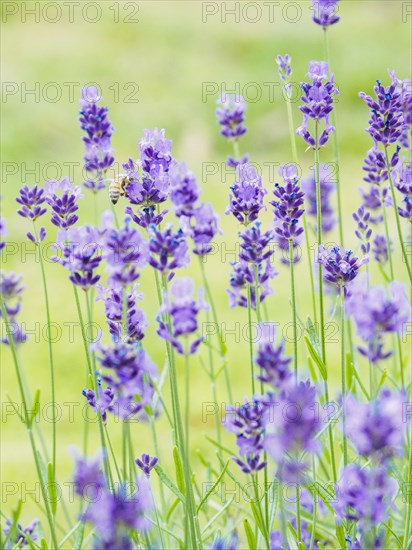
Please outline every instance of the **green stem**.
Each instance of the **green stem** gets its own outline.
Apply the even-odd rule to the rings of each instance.
[[[55,386],[54,365],[52,344],[50,334],[48,332],[48,344],[49,366],[51,390],[52,410],[52,456],[53,478],[55,481],[56,477],[56,424],[57,422],[56,417]],[[36,226],[33,219],[33,225],[36,243],[39,249],[39,254],[43,289],[45,301],[46,316],[48,329],[50,331],[51,322],[48,292],[45,271],[43,257]]]
[[[348,465],[348,452],[347,448],[346,427],[346,411],[345,407],[346,397],[346,370],[345,347],[345,340],[344,335],[345,331],[344,320],[344,289],[342,284],[340,289],[341,299],[341,366],[341,375],[342,397],[342,414],[343,448],[344,466]]]
[[[388,149],[389,148],[385,147],[386,164],[391,191],[393,203],[398,234],[399,239],[402,251],[403,259],[406,266],[411,284],[412,284],[412,271],[408,261],[408,259],[403,238],[398,209],[396,196],[393,181],[391,170],[390,162],[388,153]],[[388,242],[388,251],[390,247],[390,242]]]
[[[317,324],[317,313],[315,291],[312,260],[312,256],[310,246],[306,214],[304,211],[303,217],[303,221],[307,254],[308,260],[310,281],[313,311],[315,327]],[[293,162],[295,163],[296,167],[299,166],[296,142],[295,126],[294,126],[292,106],[288,97],[286,101],[288,120]]]
[[[302,537],[301,524],[301,520],[300,499],[300,488],[299,483],[296,488],[296,504],[297,524],[297,528],[298,542],[301,542]]]
[[[25,393],[21,369],[18,358],[17,351],[13,335],[11,330],[7,312],[2,296],[0,296],[0,303],[2,316],[6,325],[8,339],[12,354],[22,402],[24,406],[24,421],[29,437],[38,477],[44,502],[46,514],[50,528],[51,537],[54,547],[58,549],[58,544],[55,529],[55,522],[50,508],[50,504],[40,465],[39,456],[36,446],[32,430],[29,424],[29,419],[27,415],[28,410],[29,410]]]
[[[289,260],[290,264],[291,286],[292,309],[293,315],[293,337],[294,359],[294,366],[295,380],[298,381],[298,356],[297,333],[297,321],[296,304],[295,283],[294,266],[293,243],[293,239],[289,239]]]
[[[340,162],[339,147],[336,119],[336,105],[331,114],[331,118],[332,124],[335,129],[332,136],[334,156],[334,160],[336,171],[336,186],[337,190],[338,212],[338,220],[340,243],[343,248],[344,246],[343,217],[342,212],[341,190],[340,181]],[[331,71],[328,42],[328,38],[327,27],[324,30],[324,45],[325,59],[328,64],[329,71]]]
[[[251,381],[252,395],[256,394],[255,393],[255,383],[254,362],[253,353],[252,330],[252,322],[251,309],[252,309],[251,302],[251,287],[252,286],[248,285],[247,292],[248,294],[247,299],[248,303],[247,307],[248,313],[249,338],[249,353],[250,357],[251,377]]]
[[[407,493],[407,508],[405,528],[404,535],[404,550],[408,550],[409,546],[408,545],[410,533],[411,523],[412,525],[412,495],[409,493]],[[408,477],[409,485],[412,481],[412,424],[410,428],[409,443],[409,460],[408,465],[409,463]]]

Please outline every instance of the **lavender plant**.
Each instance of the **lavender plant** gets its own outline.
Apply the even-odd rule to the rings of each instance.
[[[39,254],[48,329],[55,309],[50,282],[61,271],[72,290],[82,336],[72,348],[82,348],[81,377],[72,380],[93,423],[82,418],[82,451],[74,451],[74,471],[70,481],[57,465],[59,455],[67,451],[58,444],[57,418],[53,412],[51,451],[39,409],[44,387],[33,391],[29,383],[30,351],[36,344],[21,323],[31,301],[19,274],[0,272],[2,339],[14,367],[22,409],[8,399],[25,427],[40,488],[39,518],[22,521],[23,501],[5,517],[1,542],[3,548],[166,549],[327,549],[412,548],[412,498],[407,488],[412,483],[411,354],[404,342],[410,332],[410,298],[395,259],[400,250],[409,277],[412,272],[403,233],[412,216],[411,162],[406,155],[411,142],[410,85],[392,72],[390,86],[375,85],[376,98],[359,94],[371,110],[368,131],[374,142],[363,163],[368,190],[362,190],[362,202],[348,221],[342,213],[339,147],[334,136],[335,181],[330,180],[330,166],[320,162],[320,153],[335,133],[334,105],[338,90],[330,70],[326,31],[340,20],[337,1],[312,1],[313,21],[324,31],[326,61],[311,61],[298,106],[304,120],[295,130],[292,103],[287,101],[291,153],[279,170],[282,183],[268,181],[239,145],[246,132],[246,101],[242,96],[221,94],[216,112],[221,134],[234,148],[225,165],[233,171],[226,212],[237,233],[235,262],[223,264],[218,275],[205,266],[217,250],[219,206],[201,200],[202,188],[190,164],[177,159],[164,129],[145,129],[136,153],[129,151],[122,176],[111,182],[107,175],[115,160],[111,139],[114,129],[95,87],[82,90],[80,121],[85,149],[86,188],[99,197],[94,225],[87,218],[88,197],[67,177],[31,187],[23,183],[17,197],[18,215],[33,223],[26,237]],[[193,443],[199,408],[193,389],[200,377],[191,375],[196,368],[207,376],[203,397],[213,412],[215,435],[208,431],[199,450]],[[236,360],[222,333],[225,306],[247,317],[247,332]],[[274,295],[284,274],[290,277],[290,311],[293,339],[277,328],[281,301]],[[68,380],[55,359],[60,346],[48,344],[51,403],[56,405],[55,382]],[[309,173],[299,169],[297,134],[314,154],[314,164]],[[291,56],[278,54],[276,62],[285,91],[291,91]],[[331,303],[330,323],[339,330],[340,365],[327,337],[326,301]],[[218,300],[217,275],[228,281],[228,305]],[[243,499],[220,497],[229,481],[242,491]],[[104,318],[98,339],[91,344],[86,329]],[[53,251],[46,275],[42,249],[49,236]],[[0,251],[4,258],[9,247],[2,217]],[[355,252],[343,245],[343,223],[352,223],[344,239],[351,239]],[[114,210],[99,212],[105,190]],[[75,503],[57,488],[71,482]],[[323,236],[333,237],[339,226],[339,241],[328,247]],[[391,238],[391,220],[395,220],[399,243]],[[37,227],[49,209],[51,223]],[[312,298],[311,312],[305,310],[308,288]],[[299,251],[303,240],[307,250],[307,264]],[[250,386],[243,386],[244,373],[250,370]],[[369,367],[369,391],[363,381]],[[316,234],[315,247],[310,246],[310,234]],[[318,288],[312,274],[318,268]],[[266,197],[271,186],[274,198]]]

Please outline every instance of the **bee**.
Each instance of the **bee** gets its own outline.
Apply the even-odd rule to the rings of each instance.
[[[109,188],[109,197],[113,205],[117,203],[121,195],[122,196],[127,196],[126,187],[134,180],[128,176],[124,174],[120,174],[116,180],[111,181]]]

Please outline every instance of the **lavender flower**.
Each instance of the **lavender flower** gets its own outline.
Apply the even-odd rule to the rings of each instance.
[[[403,404],[406,398],[404,394],[383,389],[377,397],[370,402],[366,403],[359,402],[355,396],[351,395],[345,400],[346,412],[346,434],[354,445],[358,454],[368,457],[373,457],[382,460],[402,454],[402,446],[404,442],[405,423],[403,421]]]
[[[399,82],[394,72],[389,72],[392,81],[391,85],[385,88],[378,79],[377,84],[374,88],[376,96],[376,100],[362,92],[358,94],[371,110],[371,113],[367,130],[376,143],[381,143],[386,147],[391,144],[397,142],[403,134],[407,125],[404,118],[401,94],[398,88]]]
[[[278,66],[278,70],[280,78],[286,83],[289,79],[292,73],[291,62],[291,57],[287,54],[283,55],[285,56],[278,55],[276,58],[276,62]]]
[[[366,182],[373,184],[380,185],[384,182],[388,180],[388,171],[386,165],[386,159],[384,154],[380,151],[376,145],[368,151],[367,155],[364,160],[364,166],[361,168],[368,174],[362,179]]]
[[[141,276],[138,270],[146,265],[148,258],[148,247],[147,243],[136,229],[130,226],[128,219],[125,224],[120,230],[113,227],[107,229],[103,236],[103,257],[106,261],[106,268],[109,274],[108,281],[109,285],[115,288],[122,286],[126,286],[136,281]]]
[[[274,332],[269,325],[262,322],[259,326],[261,333],[258,350],[255,361],[260,368],[261,372],[258,379],[276,388],[281,388],[286,386],[291,380],[292,374],[288,368],[292,358],[284,356],[284,342],[275,347],[274,342]]]
[[[27,336],[16,319],[21,307],[21,294],[24,288],[21,284],[22,276],[18,276],[14,273],[0,272],[0,292],[7,316],[7,333],[5,337],[1,339],[1,342],[7,345],[10,345],[10,335],[12,338],[15,345],[23,343],[27,340]],[[0,318],[3,318],[3,311],[0,309]]]
[[[15,199],[22,207],[16,212],[21,216],[30,219],[34,221],[46,213],[47,209],[43,205],[46,200],[44,193],[44,189],[38,188],[36,184],[30,189],[26,184],[19,190],[20,196]]]
[[[5,248],[6,244],[6,242],[2,240],[8,234],[6,226],[6,220],[4,217],[0,216],[0,251],[1,251]]]
[[[80,103],[80,115],[79,119],[81,128],[86,132],[86,136],[82,138],[85,145],[85,168],[87,172],[95,172],[95,177],[87,179],[84,183],[85,187],[96,193],[105,187],[102,179],[101,174],[107,171],[114,161],[111,139],[114,129],[107,117],[108,107],[103,107],[98,105],[99,97],[97,91],[94,87],[90,87],[82,89],[82,97]]]
[[[312,17],[314,22],[319,25],[326,29],[327,27],[336,23],[341,19],[337,14],[338,12],[337,2],[340,0],[312,0],[312,8],[314,12]]]
[[[334,247],[329,251],[321,244],[319,248],[318,263],[323,264],[324,272],[324,277],[325,281],[334,285],[339,289],[343,288],[346,295],[346,288],[348,284],[354,280],[358,274],[360,267],[370,261],[367,255],[359,262],[358,258],[352,256],[352,251],[339,246]]]
[[[75,457],[76,458],[75,471],[73,477],[73,481],[76,494],[80,496],[85,497],[90,487],[96,490],[96,493],[105,487],[105,481],[101,466],[101,460],[99,455],[93,458],[81,458],[76,452]]]
[[[137,293],[137,286],[136,284],[129,294],[123,288],[119,289],[109,288],[105,289],[99,284],[98,289],[99,295],[97,299],[103,299],[105,306],[105,315],[109,327],[109,331],[112,336],[114,342],[118,341],[122,339],[128,343],[137,342],[142,340],[144,336],[144,330],[147,325],[146,319],[143,311],[137,307],[136,303],[137,299],[143,296]],[[126,325],[126,334],[124,334],[124,329],[123,325]]]
[[[149,247],[150,255],[148,260],[151,266],[161,272],[167,274],[180,267],[185,267],[189,264],[190,260],[188,253],[188,246],[183,231],[179,229],[175,234],[170,225],[161,231],[154,226],[151,226],[149,232]]]
[[[375,526],[380,522],[386,520],[388,514],[388,510],[397,492],[397,482],[389,477],[385,468],[379,467],[374,469],[360,466],[355,464],[350,464],[344,468],[343,474],[337,486],[337,498],[333,504],[336,513],[339,520],[345,519],[358,522],[359,529],[363,533]]]
[[[226,290],[229,296],[229,306],[232,308],[237,306],[248,307],[248,288],[250,288],[251,306],[254,310],[256,307],[256,285],[259,289],[259,303],[263,302],[266,297],[274,292],[269,281],[279,274],[271,264],[269,258],[265,261],[257,266],[250,264],[243,260],[233,263],[233,269],[230,278],[230,289]]]
[[[29,540],[34,541],[38,539],[38,535],[36,531],[37,530],[38,520],[34,519],[30,524],[23,528],[19,522],[15,524],[14,532],[12,532],[12,528],[13,522],[7,518],[5,522],[5,527],[3,530],[5,537],[9,537],[6,545],[4,550],[10,550],[16,548],[23,548],[27,545],[33,546],[31,541],[29,544]]]
[[[69,177],[64,177],[59,183],[58,180],[48,180],[45,185],[46,200],[51,208],[51,222],[56,226],[62,229],[67,229],[73,225],[78,221],[78,217],[75,213],[78,209],[77,201],[80,197],[81,190],[80,186],[75,186],[74,187]],[[56,193],[61,190],[63,195],[60,198]]]
[[[86,291],[97,283],[100,279],[100,275],[96,273],[102,259],[101,251],[99,245],[99,235],[96,228],[88,226],[71,227],[68,230],[59,232],[55,249],[63,255],[56,255],[51,258],[54,262],[59,263],[69,271],[69,278],[72,283]]]
[[[404,80],[399,83],[400,87],[402,108],[403,108],[404,119],[406,123],[406,127],[402,135],[399,140],[403,147],[410,150],[410,145],[412,142],[412,85],[410,80]]]
[[[376,234],[373,240],[372,252],[376,261],[382,265],[385,265],[388,261],[389,257],[389,253],[388,244],[385,236],[380,234]],[[390,247],[392,251],[392,241],[390,241]]]
[[[212,240],[218,232],[218,218],[211,204],[202,202],[194,208],[192,216],[192,224],[187,231],[195,245],[193,251],[197,255],[203,257],[208,254],[213,250]]]
[[[226,214],[232,213],[240,223],[247,225],[251,222],[256,220],[261,209],[264,208],[263,198],[267,191],[263,187],[261,178],[253,165],[248,163],[238,165],[236,169],[236,179],[234,184],[231,188],[230,203],[226,210]]]
[[[238,165],[243,164],[245,164],[249,162],[249,156],[248,154],[244,154],[238,159],[237,159],[230,155],[227,158],[226,163],[227,167],[236,169]]]
[[[189,217],[193,215],[195,204],[200,195],[201,191],[197,184],[196,178],[192,172],[190,171],[185,163],[174,163],[169,172],[170,197],[177,217],[185,216]]]
[[[355,320],[358,334],[368,345],[367,349],[360,346],[359,351],[370,359],[373,364],[390,356],[392,352],[383,353],[382,336],[386,333],[396,333],[401,334],[410,317],[410,306],[404,284],[395,281],[390,284],[387,292],[384,287],[367,285],[365,279],[351,287],[350,294],[346,302],[346,312]]]
[[[155,467],[158,462],[158,458],[154,456],[150,458],[150,455],[143,453],[140,460],[138,457],[135,461],[138,466],[143,472],[147,477],[150,477],[150,473],[153,468]]]
[[[273,211],[275,219],[275,231],[279,247],[283,250],[289,252],[289,243],[291,242],[294,249],[298,246],[300,236],[304,231],[303,227],[299,225],[299,220],[303,214],[304,194],[301,190],[298,183],[297,170],[294,165],[286,165],[280,168],[279,173],[284,178],[284,187],[277,183],[273,192],[277,200],[269,202],[273,207]],[[299,255],[295,255],[293,259],[294,263],[300,260]],[[284,263],[289,263],[290,259],[281,258]]]
[[[139,141],[140,159],[143,171],[148,174],[158,182],[167,180],[167,174],[173,160],[172,153],[172,141],[166,138],[164,129],[160,130],[156,128],[154,129],[144,129],[144,137]]]
[[[265,467],[266,462],[261,460],[265,430],[264,419],[266,406],[265,399],[261,396],[255,396],[251,402],[245,397],[244,404],[238,407],[234,406],[228,406],[225,411],[226,413],[223,423],[226,430],[235,434],[240,457],[232,457],[244,473],[254,473]]]
[[[107,410],[115,415],[116,409],[114,403],[114,393],[111,387],[103,388],[101,380],[99,378],[98,382],[97,395],[95,391],[89,388],[82,391],[83,396],[86,397],[89,406],[93,409],[96,414],[100,414],[103,422],[105,425],[107,421]]]
[[[236,531],[235,531],[225,538],[223,538],[219,532],[215,537],[211,547],[207,550],[237,550],[239,542],[239,537]]]
[[[297,129],[296,134],[302,136],[308,145],[314,148],[318,148],[325,145],[328,140],[330,132],[335,131],[334,127],[329,123],[329,116],[333,109],[334,96],[339,95],[338,89],[335,87],[333,74],[328,80],[328,64],[324,62],[319,62],[313,61],[309,63],[309,70],[308,75],[312,79],[312,83],[302,82],[301,87],[304,94],[301,99],[304,104],[299,107],[303,115],[303,121],[301,126]],[[321,120],[325,119],[325,128],[316,143],[315,137],[310,134],[308,128],[308,124],[309,118],[313,119],[317,125]]]
[[[370,218],[370,212],[365,212],[365,207],[360,207],[356,212],[352,214],[353,218],[357,223],[357,228],[355,232],[356,237],[360,240],[361,244],[361,250],[364,255],[369,254],[370,250],[370,239],[372,234],[372,230],[373,229],[369,228],[368,222]]]
[[[216,103],[220,106],[216,110],[216,115],[219,123],[222,127],[221,132],[222,135],[230,139],[237,139],[248,131],[244,125],[245,117],[245,112],[247,108],[246,102],[242,96],[233,94],[222,94]]]
[[[183,354],[194,354],[201,343],[204,339],[203,336],[194,338],[196,339],[189,344],[189,336],[198,332],[199,327],[197,317],[199,313],[202,309],[208,309],[208,305],[204,301],[202,292],[199,292],[199,296],[197,301],[193,298],[194,286],[192,279],[188,278],[183,278],[175,281],[171,288],[171,300],[166,294],[164,297],[164,302],[158,314],[159,327],[157,332],[159,336],[171,343],[178,353]]]
[[[331,181],[331,165],[320,163],[319,168],[320,189],[321,197],[322,232],[324,234],[332,231],[336,223],[336,219],[334,214],[334,210],[330,201],[331,196],[336,188],[335,182]],[[314,229],[317,231],[316,218],[317,220],[317,202],[316,183],[315,170],[312,168],[310,175],[302,180],[301,184],[302,186],[308,206],[307,211],[308,215],[313,217],[315,221]]]
[[[407,220],[412,224],[412,160],[405,164],[404,165],[404,160],[403,158],[398,169],[395,173],[395,185],[402,194],[404,196],[403,201],[404,206],[398,206],[399,215]]]
[[[150,379],[156,376],[156,368],[144,351],[134,345],[118,342],[111,347],[99,345],[95,346],[98,353],[97,357],[103,369],[102,378],[109,386],[111,390],[109,394],[99,395],[101,402],[97,402],[97,406],[103,406],[110,412],[125,420],[143,412],[145,407],[150,405],[154,390]],[[107,402],[113,393],[112,401]]]
[[[169,179],[168,175],[161,172],[161,178],[159,174],[155,177],[147,173],[143,173],[142,178],[137,174],[133,177],[133,181],[127,185],[127,197],[132,205],[153,206],[161,203],[167,200],[169,192]],[[124,164],[123,167],[129,166],[127,173],[131,173],[136,174],[136,169],[132,160],[129,158],[129,164]],[[132,163],[134,168],[130,168]],[[127,176],[131,179],[131,175]]]

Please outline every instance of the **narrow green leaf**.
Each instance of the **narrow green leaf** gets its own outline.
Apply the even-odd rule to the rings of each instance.
[[[235,497],[233,495],[227,502],[211,519],[204,527],[201,532],[202,537],[202,539],[204,535],[208,528],[210,528],[213,524],[224,512],[231,504],[233,501]]]
[[[311,379],[315,382],[317,382],[318,378],[317,373],[314,367],[313,361],[312,361],[311,357],[308,357],[308,365],[311,377]]]
[[[45,538],[42,538],[40,544],[40,546],[41,550],[48,550],[48,546],[46,541]]]
[[[173,456],[175,465],[176,473],[176,477],[177,485],[182,494],[186,494],[185,484],[184,479],[184,475],[182,463],[179,452],[177,446],[174,446],[173,451]]]
[[[181,501],[177,498],[176,498],[169,510],[166,517],[166,524],[168,523],[174,511],[180,502]]]
[[[306,550],[306,547],[303,542],[299,541],[301,542],[298,542],[298,550]]]
[[[260,514],[257,506],[253,500],[250,500],[250,504],[255,521],[258,528],[264,537],[266,537],[266,533],[265,528],[263,521],[263,519]]]
[[[293,536],[296,541],[298,540],[298,536],[296,530],[295,530],[290,522],[288,522],[288,527]]]
[[[221,445],[213,439],[207,435],[205,435],[205,438],[214,445],[223,451],[231,455],[233,455],[234,454],[232,450],[228,449],[228,448]]]
[[[311,318],[307,316],[307,324],[306,329],[308,333],[310,341],[312,344],[316,352],[319,357],[321,356],[321,350],[319,341],[319,337],[315,326]]]
[[[53,515],[56,514],[58,498],[56,486],[54,479],[53,465],[50,461],[47,466],[48,489],[49,497],[49,502],[50,502]]]
[[[209,497],[214,491],[214,490],[221,481],[225,474],[229,464],[229,461],[227,461],[221,473],[216,481],[211,488],[206,494],[202,500],[201,501],[197,509],[198,514],[203,504],[206,502]]]
[[[175,484],[170,478],[164,471],[158,463],[154,468],[160,479],[175,495],[181,502],[185,503],[185,499],[184,495],[180,492],[178,488]]]
[[[304,338],[310,355],[318,367],[321,375],[324,380],[327,380],[327,372],[325,364],[323,362],[317,353],[313,345],[310,340],[306,335]]]
[[[387,377],[387,372],[385,367],[383,370],[382,376],[378,385],[377,391],[379,391],[383,385]]]
[[[23,423],[25,423],[25,419],[24,418],[19,412],[19,410],[15,403],[12,401],[10,396],[7,392],[6,396],[8,401],[12,406],[14,410],[19,417]]]
[[[248,543],[249,549],[251,550],[255,550],[257,547],[256,539],[247,519],[244,519],[243,523]]]
[[[353,373],[362,391],[362,392],[367,399],[370,400],[370,398],[369,394],[364,385],[354,365],[352,365]]]
[[[343,526],[344,525],[339,525],[337,526],[336,527],[336,536],[341,546],[341,548],[346,548],[345,530]]]
[[[37,389],[34,398],[31,413],[28,419],[28,423],[29,427],[31,427],[33,423],[33,422],[38,414],[40,409],[40,389]]]

